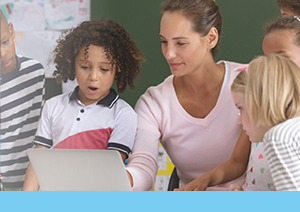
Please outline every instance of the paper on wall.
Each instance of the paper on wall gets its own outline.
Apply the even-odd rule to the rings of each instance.
[[[25,31],[44,30],[46,26],[45,24],[44,7],[44,0],[25,0],[3,1],[3,0],[0,2],[1,4],[1,8],[3,11],[9,22],[13,23],[15,32],[16,31]]]
[[[60,30],[67,29],[72,27],[76,27],[79,24],[84,21],[90,20],[90,0],[45,0],[45,15],[46,25],[47,29],[52,30]]]
[[[44,66],[46,74],[46,77],[53,77],[52,75],[55,68],[53,63],[48,64],[52,56],[52,52],[54,49],[56,45],[56,41],[59,37],[61,33],[60,31],[50,31],[46,30],[48,31],[40,31],[30,32],[26,31],[22,32],[17,32],[16,35],[15,41],[17,54],[18,54],[38,60]]]

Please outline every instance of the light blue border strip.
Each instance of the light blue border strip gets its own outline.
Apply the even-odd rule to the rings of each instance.
[[[136,211],[141,212],[148,211],[155,212],[162,211],[166,212],[178,211],[182,212],[191,211],[240,211],[244,212],[271,211],[299,211],[299,206],[300,192],[0,192],[1,211],[49,211],[53,212],[62,211],[79,211],[83,212],[98,211]]]

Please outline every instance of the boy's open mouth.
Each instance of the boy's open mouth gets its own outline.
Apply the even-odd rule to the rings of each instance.
[[[97,90],[97,88],[95,87],[89,87],[89,89],[93,90]]]

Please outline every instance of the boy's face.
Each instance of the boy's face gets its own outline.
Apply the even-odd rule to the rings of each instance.
[[[15,36],[13,26],[10,22],[8,25],[6,20],[1,20],[1,51],[1,74],[6,74],[11,72],[14,71],[17,66],[17,62],[15,53],[15,49],[14,40]]]
[[[110,61],[108,60],[102,47],[93,45],[90,45],[88,51],[88,58],[85,59],[84,52],[85,54],[85,46],[81,49],[78,55],[75,59],[75,73],[76,77],[79,87],[79,97],[81,102],[86,106],[94,103],[99,101],[109,94],[110,90],[115,78],[115,70],[112,66]]]

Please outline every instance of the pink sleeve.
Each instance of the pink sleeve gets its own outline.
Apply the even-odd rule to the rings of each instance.
[[[157,161],[158,155],[158,143],[160,136],[159,128],[158,126],[156,117],[153,108],[155,111],[155,105],[151,105],[153,100],[150,96],[143,95],[138,102],[135,108],[138,118],[137,132],[134,145],[131,156],[129,157],[127,169],[131,174],[133,178],[133,184],[134,182],[133,190],[151,190],[153,187],[158,167]]]

